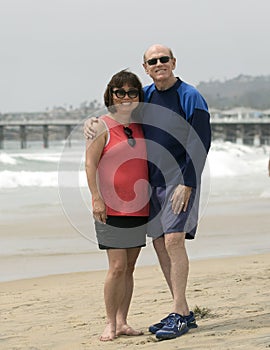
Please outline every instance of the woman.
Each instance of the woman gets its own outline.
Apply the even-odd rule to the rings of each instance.
[[[148,203],[148,177],[146,147],[141,127],[135,120],[139,113],[139,102],[143,102],[143,95],[142,86],[137,76],[130,72],[123,70],[116,74],[111,78],[104,95],[104,101],[109,113],[101,117],[102,122],[96,125],[98,137],[93,141],[87,141],[86,158],[86,169],[88,184],[92,197],[93,213],[99,249],[105,249],[108,257],[109,267],[104,286],[104,295],[107,317],[107,325],[99,340],[109,341],[120,335],[143,335],[141,331],[135,330],[127,324],[127,316],[133,291],[133,272],[141,247],[145,246],[146,234],[146,225],[149,212]]]

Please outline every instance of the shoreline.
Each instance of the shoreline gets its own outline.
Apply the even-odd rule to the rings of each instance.
[[[0,242],[2,253],[0,260],[1,272],[0,281],[16,280],[72,272],[103,270],[107,268],[107,260],[106,253],[98,249],[94,241],[89,241],[71,226],[60,209],[54,213],[45,213],[41,216],[37,216],[27,222],[18,220],[9,223],[1,223],[0,228],[1,233]],[[195,240],[186,241],[187,250],[191,261],[210,259],[220,257],[232,257],[259,254],[270,251],[270,244],[269,227],[270,223],[269,210],[269,199],[253,198],[247,201],[210,202],[200,222]],[[158,263],[152,244],[149,240],[147,245],[140,253],[137,266],[151,266]],[[88,220],[81,218],[87,231]]]
[[[80,271],[71,271],[59,273],[52,273],[52,274],[21,278],[10,280],[0,281],[0,285],[10,284],[14,284],[27,283],[32,281],[45,279],[56,278],[64,278],[68,276],[78,275],[99,274],[106,274],[107,269],[101,267],[100,269]],[[190,259],[190,263],[194,264],[207,262],[216,261],[231,259],[236,259],[249,258],[268,255],[268,251],[263,253],[255,254],[249,254],[226,256],[221,256],[219,257],[215,256],[205,257],[194,259]],[[150,264],[144,265],[138,264],[138,260],[135,268],[136,270],[145,269],[159,269],[160,267],[157,261]],[[105,260],[106,258],[105,254],[104,256]]]
[[[137,337],[120,336],[112,342],[106,343],[97,340],[105,325],[105,314],[103,298],[103,286],[106,270],[70,273],[40,277],[0,283],[1,305],[1,316],[0,349],[16,348],[21,350],[33,348],[43,350],[55,349],[61,350],[136,349],[155,349],[162,350],[206,348],[217,350],[246,349],[244,350],[264,349],[270,346],[270,303],[268,291],[270,275],[270,253],[264,254],[190,261],[190,274],[187,291],[188,300],[191,309],[197,308],[208,311],[203,319],[197,316],[198,328],[179,338],[162,342],[158,341],[146,330],[151,323],[156,322],[170,312],[170,294],[158,265],[137,267],[135,273],[135,288],[129,315],[129,321],[131,325],[146,332],[143,336]]]
[[[25,281],[42,278],[49,278],[52,276],[65,276],[71,274],[107,272],[107,258],[104,252],[94,252],[95,256],[99,258],[95,262],[95,267],[91,268],[91,261],[85,264],[85,259],[88,257],[92,257],[93,253],[84,253],[57,255],[52,258],[51,256],[41,256],[43,257],[34,256],[27,260],[23,257],[0,258],[1,269],[4,271],[6,266],[11,267],[15,270],[17,267],[17,275],[13,275],[12,279],[8,273],[1,272],[2,276],[0,278],[0,286],[5,283]],[[250,256],[264,255],[268,253],[269,249],[265,248],[265,250],[259,253],[257,252],[251,254],[250,252],[246,253],[228,254],[202,256],[198,257],[189,257],[189,262],[200,262],[224,259],[242,258]],[[137,260],[136,268],[160,267],[153,247],[150,251],[143,253],[142,251]],[[22,269],[27,268],[35,262],[38,271],[25,276],[25,274]],[[61,269],[61,264],[67,262],[69,258],[69,264]],[[48,257],[52,260],[49,268],[47,263]],[[75,264],[81,264],[82,268],[77,268]],[[59,267],[55,267],[58,263]]]

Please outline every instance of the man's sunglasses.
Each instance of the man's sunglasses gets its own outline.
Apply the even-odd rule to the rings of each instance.
[[[112,90],[114,89],[111,90],[113,94],[115,94],[117,98],[122,99],[123,99],[127,94],[129,98],[133,99],[137,97],[138,97],[139,93],[140,92],[136,89],[132,89],[128,91],[126,91],[123,89]]]
[[[128,144],[132,147],[134,147],[136,143],[136,141],[133,136],[133,131],[128,127],[123,127],[125,135],[126,135],[128,139],[127,138]]]
[[[146,61],[147,64],[151,66],[154,65],[156,65],[158,61],[159,60],[161,64],[165,63],[170,62],[168,61],[172,58],[168,56],[163,56],[159,58],[153,58]]]

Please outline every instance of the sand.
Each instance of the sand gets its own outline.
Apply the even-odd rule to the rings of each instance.
[[[174,340],[159,341],[147,331],[149,325],[158,321],[171,311],[171,298],[159,266],[137,266],[135,273],[135,288],[129,315],[129,324],[135,328],[144,330],[144,335],[137,337],[120,336],[114,341],[105,343],[98,340],[105,326],[105,311],[103,299],[103,287],[106,270],[62,274],[4,282],[0,283],[0,350],[101,350],[142,349],[173,350],[177,349],[224,350],[244,349],[249,350],[270,348],[270,276],[269,199],[253,198],[236,202],[225,202],[221,197],[221,203],[209,203],[206,214],[201,221],[197,238],[187,245],[191,258],[187,295],[191,310],[200,310],[197,320],[199,327]],[[97,269],[99,265],[98,257],[107,261],[105,252],[104,256],[89,254],[69,256],[24,256],[0,257],[1,272],[8,277],[21,269],[26,275],[28,267],[30,276],[33,272],[48,273],[56,273],[60,270],[67,271],[72,263],[77,271],[83,266],[82,261],[89,259],[89,268]],[[71,234],[66,226],[56,217],[39,217],[22,224],[17,219],[2,232],[8,232],[7,238],[24,237],[28,238],[27,232],[54,235],[64,235]],[[154,252],[145,247],[140,257],[142,265],[147,265],[149,255],[153,257]],[[219,257],[208,258],[211,254]]]
[[[132,326],[145,332],[142,336],[136,337],[120,336],[114,341],[105,343],[99,341],[99,335],[103,330],[105,322],[105,313],[103,299],[103,284],[106,271],[98,271],[74,273],[0,283],[1,309],[0,349],[43,349],[71,350],[84,349],[109,349],[113,350],[126,349],[212,349],[221,350],[242,349],[249,350],[270,348],[270,295],[269,291],[270,269],[270,253],[258,255],[191,261],[187,295],[191,309],[200,311],[197,317],[199,328],[191,330],[183,336],[173,340],[159,341],[147,331],[149,325],[159,320],[170,312],[170,295],[158,266],[137,267],[135,274],[135,289],[129,315],[129,322]]]

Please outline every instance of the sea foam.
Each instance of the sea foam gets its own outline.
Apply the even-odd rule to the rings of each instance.
[[[31,153],[31,149],[26,152],[4,152],[0,153],[0,189],[22,187],[22,186],[29,187],[58,187],[60,178],[60,186],[69,187],[81,186],[83,187],[87,186],[86,176],[84,171],[83,162],[80,164],[82,157],[83,150],[79,149],[75,152],[73,148],[65,157],[64,162],[66,162],[65,166],[58,169],[65,170],[59,173],[57,169],[61,160],[61,152],[54,152],[52,149],[49,153],[42,150]],[[265,174],[267,177],[267,170],[270,148],[269,146],[250,146],[235,144],[228,142],[213,141],[208,157],[208,163],[210,171],[210,178],[228,178],[253,174]]]

